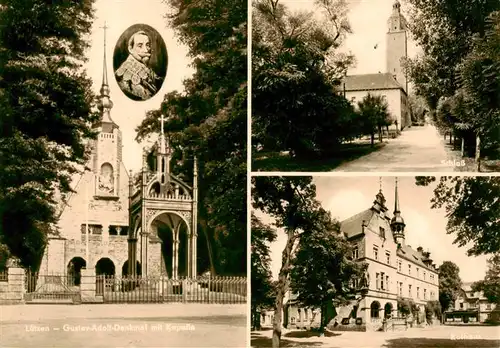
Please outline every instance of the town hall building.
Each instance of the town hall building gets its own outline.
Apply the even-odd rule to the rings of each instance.
[[[119,126],[111,117],[112,104],[107,75],[106,55],[104,51],[103,78],[99,99],[100,121],[92,127],[98,132],[97,138],[87,143],[92,153],[85,169],[73,183],[74,192],[60,202],[58,227],[58,236],[50,236],[39,270],[39,274],[72,274],[76,286],[79,281],[82,268],[95,269],[96,275],[125,276],[163,276],[173,280],[182,276],[194,278],[197,274],[197,209],[198,195],[196,158],[193,162],[194,180],[192,184],[185,183],[170,171],[172,149],[163,130],[164,120],[161,116],[161,131],[155,144],[150,149],[144,149],[141,172],[134,174],[127,171],[122,160],[122,134]]]
[[[396,0],[393,6],[392,13],[388,21],[387,43],[386,50],[386,72],[382,73],[351,75],[346,76],[342,83],[342,87],[344,91],[344,96],[355,105],[362,100],[369,93],[372,95],[383,96],[388,105],[388,109],[393,119],[394,123],[391,127],[400,131],[407,127],[411,126],[411,120],[408,99],[408,80],[402,66],[402,59],[407,57],[407,33],[408,27],[407,22],[401,11],[401,4]]]
[[[355,329],[371,331],[381,329],[384,318],[403,317],[398,311],[398,299],[413,301],[419,308],[421,314],[425,314],[425,304],[429,301],[436,301],[439,297],[439,286],[438,271],[431,258],[429,252],[425,252],[420,246],[415,250],[405,242],[405,224],[399,202],[397,182],[396,178],[394,211],[391,218],[382,189],[377,193],[372,206],[361,212],[341,222],[341,231],[349,241],[353,242],[352,258],[367,263],[368,267],[365,277],[364,292],[348,305],[336,309],[337,315],[330,323],[329,327],[336,322],[338,329]],[[320,316],[317,310],[309,308],[300,308],[294,294],[289,294],[284,311],[284,325],[290,328],[306,328],[319,324]]]

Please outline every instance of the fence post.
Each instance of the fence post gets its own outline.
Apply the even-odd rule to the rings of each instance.
[[[23,268],[15,267],[8,267],[8,291],[5,300],[16,302],[22,302],[23,300],[24,289],[25,285],[25,281],[24,276],[25,276],[25,272]]]
[[[81,295],[81,299],[82,303],[89,302],[97,302],[96,293],[96,276],[94,268],[87,269],[82,267],[81,272],[81,283],[80,287]],[[104,293],[103,296],[104,299]]]

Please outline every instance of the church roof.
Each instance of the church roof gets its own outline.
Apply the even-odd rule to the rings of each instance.
[[[341,222],[341,231],[346,234],[347,238],[351,238],[362,234],[362,224],[364,220],[367,225],[375,212],[371,208],[361,212]]]
[[[390,73],[379,73],[377,74],[368,74],[354,75],[346,76],[344,80],[345,84],[345,91],[360,91],[379,90],[396,89],[400,89],[404,90],[403,88]]]

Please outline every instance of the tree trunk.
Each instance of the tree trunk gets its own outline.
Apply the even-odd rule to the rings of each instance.
[[[387,135],[387,139],[391,138],[390,137],[389,129],[389,125],[386,125]]]
[[[480,166],[480,153],[481,141],[480,136],[481,135],[477,134],[476,139],[476,145],[475,160],[477,167],[477,171],[479,172],[481,171]]]
[[[375,134],[373,131],[371,134],[371,146],[373,147],[374,146],[374,142]]]
[[[452,138],[453,134],[450,130],[450,133],[449,144],[452,145]]]
[[[325,325],[327,314],[327,308],[326,304],[323,303],[321,306],[321,316],[320,320],[319,337],[324,336],[324,335],[326,324]]]
[[[461,156],[464,157],[465,153],[465,139],[466,138],[462,137],[461,142]]]
[[[382,142],[383,141],[382,136],[382,128],[380,125],[378,128],[379,138],[379,142]]]
[[[282,266],[279,274],[277,287],[277,291],[275,303],[275,311],[274,316],[273,325],[272,348],[279,348],[280,344],[281,332],[282,326],[283,304],[283,300],[285,293],[287,290],[288,275],[290,271],[290,261],[293,248],[296,238],[294,235],[294,231],[289,231],[287,235],[288,237],[286,245],[282,253]]]

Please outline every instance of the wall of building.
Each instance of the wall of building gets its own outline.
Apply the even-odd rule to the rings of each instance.
[[[425,269],[417,264],[408,261],[408,260],[398,257],[398,262],[401,262],[401,273],[399,270],[399,264],[397,273],[396,282],[402,283],[402,296],[399,292],[399,285],[397,285],[397,295],[405,298],[411,298],[415,303],[423,305],[428,301],[433,301],[438,300],[439,293],[438,276],[437,272]],[[434,279],[432,282],[431,279],[430,274],[434,274]],[[411,295],[409,292],[409,285],[411,285]],[[409,265],[411,265],[411,271],[409,271]],[[426,290],[424,297],[424,289]],[[425,273],[425,281],[424,278],[424,271]]]
[[[406,118],[405,114],[407,111],[403,108],[401,95],[404,94],[400,89],[391,89],[389,90],[358,91],[346,91],[346,99],[350,101],[355,105],[365,97],[368,93],[379,96],[384,96],[388,104],[388,109],[394,121],[397,121],[397,129],[400,130],[407,126],[405,119]],[[395,123],[389,129],[396,129]]]

